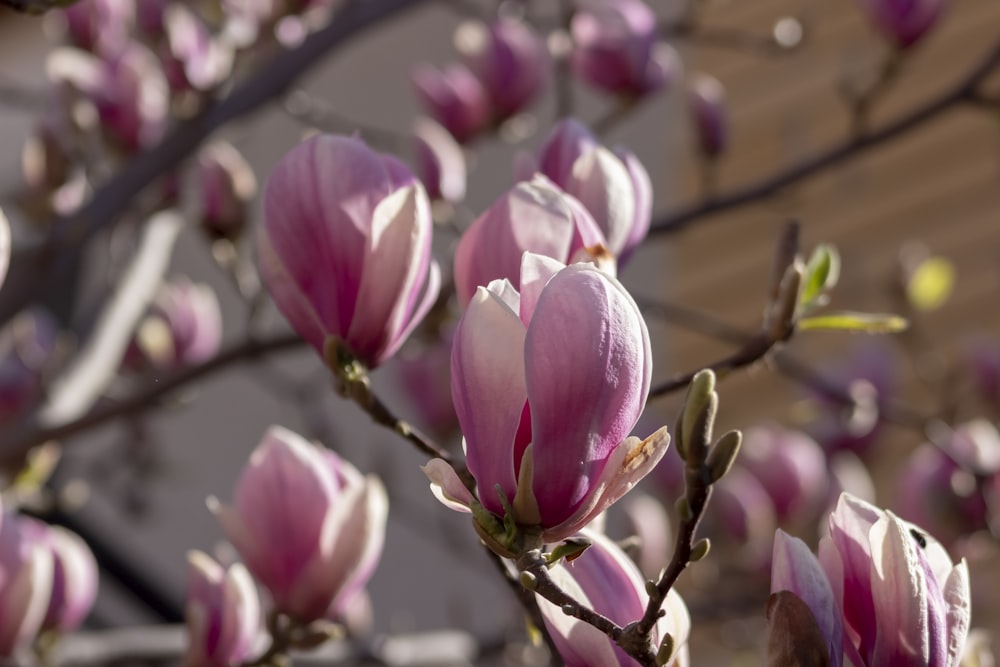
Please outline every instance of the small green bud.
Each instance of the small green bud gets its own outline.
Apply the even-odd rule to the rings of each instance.
[[[574,615],[575,610],[575,606],[571,604],[566,604],[561,606],[561,610],[565,615],[570,616]]]
[[[676,508],[680,521],[684,522],[689,521],[693,518],[693,513],[689,502],[686,497],[680,497],[676,503]]]
[[[591,546],[591,541],[585,538],[570,538],[555,547],[552,551],[545,555],[546,563],[549,567],[553,565],[563,558],[570,562],[581,555],[587,548]]]
[[[710,542],[708,538],[702,538],[695,543],[692,548],[689,562],[697,562],[704,558],[710,552]]]
[[[685,461],[690,463],[695,456],[695,439],[699,431],[704,432],[706,424],[713,422],[718,399],[715,389],[716,379],[715,373],[710,369],[704,369],[696,374],[690,383],[684,406],[676,428],[678,449]]]
[[[703,405],[703,410],[696,415],[689,431],[689,439],[687,443],[687,454],[686,463],[688,468],[699,469],[705,461],[708,445],[713,440],[714,424],[718,409],[719,400],[718,394],[713,391]]]
[[[658,593],[656,582],[649,580],[645,580],[645,590],[648,596],[652,597]]]
[[[709,452],[707,459],[710,483],[715,483],[729,471],[737,457],[741,446],[742,438],[741,431],[733,430],[724,434]]]
[[[670,633],[665,633],[656,655],[656,664],[661,667],[668,664],[673,656],[675,645],[675,641]]]
[[[536,575],[527,571],[522,571],[519,578],[521,584],[525,589],[533,591],[536,590],[538,582]]]

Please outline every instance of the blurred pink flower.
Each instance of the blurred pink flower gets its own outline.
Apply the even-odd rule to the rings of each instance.
[[[490,105],[487,93],[479,79],[464,65],[453,64],[441,70],[426,64],[416,65],[410,75],[419,101],[427,113],[451,133],[459,143],[466,143],[487,127],[490,121]]]
[[[715,78],[706,74],[698,73],[691,76],[688,86],[689,103],[702,155],[714,157],[722,153],[728,144],[728,129],[725,104],[725,91],[721,83]]]
[[[860,0],[874,27],[899,48],[907,48],[918,42],[934,25],[949,0]]]
[[[604,236],[591,216],[578,201],[562,192],[547,179],[539,175],[529,182],[519,183],[502,195],[464,232],[456,248],[454,272],[456,291],[460,305],[464,307],[474,296],[479,286],[487,286],[492,280],[506,279],[519,290],[522,259],[524,252],[539,254],[566,263],[599,258],[606,253]]]
[[[613,152],[600,145],[594,135],[581,123],[574,119],[563,119],[553,127],[539,151],[535,168],[567,193],[578,199],[594,218],[605,237],[608,249],[622,262],[645,237],[649,227],[652,209],[652,187],[647,171],[632,153],[620,148]],[[521,172],[527,171],[527,165],[522,165]]]
[[[448,131],[431,119],[421,117],[413,125],[414,160],[415,170],[432,200],[443,200],[454,203],[461,201],[465,197],[467,176],[465,157],[462,148]]]
[[[388,503],[384,487],[375,477],[364,477],[352,466],[329,451],[322,451],[294,433],[279,427],[272,427],[252,454],[237,483],[234,506],[222,506],[216,501],[211,504],[226,534],[256,579],[270,592],[276,609],[306,623],[326,616],[330,608],[346,602],[364,587],[377,565],[383,546]]]
[[[53,560],[52,553],[39,538],[37,529],[26,524],[22,518],[0,509],[0,570],[3,574],[0,584],[0,656],[9,657],[17,650],[28,645],[40,630],[48,609],[53,585]]]
[[[186,608],[185,612],[188,636],[188,648],[184,663],[184,667],[225,667],[251,659],[255,640],[263,630],[259,600],[254,583],[245,567],[238,563],[224,567],[203,552],[193,551],[188,554],[189,569]]]
[[[677,76],[680,69],[680,58],[673,49],[661,41],[655,13],[641,0],[584,0],[579,11],[574,16],[571,28],[573,40],[572,65],[577,75],[595,87],[613,93],[638,97],[654,92],[669,85]]]

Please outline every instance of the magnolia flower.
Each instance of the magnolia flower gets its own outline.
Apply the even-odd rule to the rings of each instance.
[[[113,52],[121,48],[127,40],[136,12],[136,0],[79,0],[58,12],[63,20],[67,40],[78,48],[96,53],[104,53]],[[139,6],[151,0],[139,0]]]
[[[907,48],[919,41],[933,26],[947,3],[947,0],[862,0],[862,4],[875,28],[899,48]]]
[[[222,317],[216,293],[207,284],[195,283],[182,277],[163,284],[158,291],[147,315],[139,325],[131,347],[126,354],[126,365],[141,366],[148,362],[157,369],[170,369],[203,362],[214,356],[220,348],[222,333]]]
[[[237,483],[234,506],[224,506],[213,500],[209,502],[226,534],[256,579],[271,593],[275,608],[305,623],[325,617],[331,607],[341,608],[366,585],[381,555],[388,507],[385,489],[375,477],[364,477],[352,466],[329,451],[321,451],[296,434],[280,427],[272,427],[252,454]]]
[[[414,164],[416,172],[427,191],[431,199],[458,202],[465,198],[467,175],[465,157],[461,147],[450,133],[439,124],[428,118],[420,118],[413,125]]]
[[[0,656],[9,657],[18,649],[27,645],[38,633],[47,614],[53,583],[53,559],[51,551],[38,539],[37,531],[26,525],[20,517],[0,510],[0,571],[3,575],[0,585]]]
[[[368,367],[375,367],[397,351],[437,298],[441,278],[436,265],[431,262],[432,221],[426,192],[410,171],[397,159],[375,153],[357,139],[320,134],[298,145],[277,164],[267,183],[264,200],[265,220],[257,241],[261,275],[279,309],[299,333],[323,356],[327,340],[335,338]]]
[[[188,648],[184,663],[185,667],[228,667],[235,663],[240,663],[250,658],[255,639],[262,630],[260,604],[255,586],[245,567],[238,563],[225,568],[203,552],[193,551],[188,554],[189,571],[186,608],[185,612],[188,635]]]
[[[829,484],[829,476],[825,454],[820,445],[804,433],[784,428],[776,424],[764,424],[745,430],[739,464],[753,474],[761,483],[772,500],[779,519],[785,521],[798,518],[811,517],[824,508]]]
[[[98,589],[98,567],[95,557],[85,542],[77,534],[58,526],[51,526],[40,521],[25,517],[18,517],[21,526],[33,541],[49,552],[53,565],[52,572],[51,591],[41,629],[71,632],[80,627],[94,605]]]
[[[464,232],[455,251],[455,284],[459,303],[464,306],[472,299],[478,287],[487,285],[494,279],[508,279],[515,289],[519,289],[522,257],[525,252],[536,253],[565,263],[590,259],[591,255],[601,256],[605,241],[604,236],[591,216],[578,201],[562,192],[547,179],[539,175],[530,182],[520,182],[505,193]]]
[[[505,119],[521,111],[532,102],[548,81],[551,71],[551,63],[545,45],[528,24],[510,17],[503,17],[489,25],[472,21],[462,24],[456,32],[455,43],[466,65],[482,84],[489,101],[493,118],[497,121]]]
[[[648,94],[667,86],[675,78],[680,67],[679,57],[674,49],[660,41],[656,15],[643,0],[588,0],[581,3],[581,8],[574,16],[571,27],[574,46],[572,54],[572,66],[577,75],[595,87],[614,93],[635,96]]]
[[[537,156],[537,169],[568,194],[579,200],[594,218],[606,239],[608,249],[622,262],[645,237],[649,227],[652,209],[652,186],[647,172],[634,155],[622,149],[613,152],[603,147],[585,126],[573,119],[564,119],[557,123],[546,139]]]
[[[644,579],[636,566],[613,541],[597,531],[585,531],[580,534],[592,543],[582,555],[568,563],[562,562],[550,570],[551,578],[576,601],[623,627],[643,617],[648,599]],[[548,632],[567,667],[637,667],[639,663],[629,656],[606,635],[587,623],[566,614],[558,607],[538,595],[538,605]],[[686,606],[676,590],[671,589],[663,606],[665,613],[657,622],[651,637],[656,646],[668,632],[674,639],[673,658],[666,664],[682,667],[688,664],[687,641],[691,624]]]
[[[425,64],[416,66],[411,73],[411,80],[420,102],[428,114],[449,131],[459,143],[466,143],[488,126],[490,119],[490,105],[484,86],[467,67],[455,63],[442,71]]]
[[[665,427],[644,440],[628,436],[643,409],[650,382],[651,357],[648,333],[638,307],[619,282],[589,263],[566,266],[552,259],[526,252],[523,262],[520,293],[506,280],[493,281],[488,287],[479,287],[457,327],[452,356],[452,396],[465,439],[468,469],[476,481],[479,504],[494,515],[505,516],[503,496],[511,503],[517,524],[540,527],[544,542],[555,542],[576,533],[626,492],[656,465],[670,440]],[[448,464],[435,459],[425,469],[440,499],[454,509],[469,508],[475,500]]]
[[[884,665],[957,667],[965,644],[970,622],[970,595],[967,566],[964,560],[956,566],[939,543],[917,527],[848,494],[843,494],[830,519],[830,534],[820,541],[818,561],[801,542],[780,533],[775,543],[772,591],[790,590],[807,605],[830,650],[830,664],[838,667],[846,661],[857,667],[872,667]],[[773,665],[787,664],[771,660]]]

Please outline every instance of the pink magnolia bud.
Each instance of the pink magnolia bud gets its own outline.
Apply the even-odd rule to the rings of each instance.
[[[749,570],[755,570],[767,567],[771,546],[771,539],[778,522],[773,501],[764,487],[755,476],[738,464],[713,486],[713,496],[706,517],[712,541],[721,545],[725,553],[735,553],[742,566]]]
[[[785,521],[812,517],[821,510],[827,495],[829,476],[825,454],[820,446],[806,434],[773,424],[768,424],[747,429],[744,434],[744,445],[741,449],[740,464],[758,478],[772,500],[780,520]]]
[[[0,586],[0,656],[9,657],[18,649],[27,645],[39,631],[48,611],[53,579],[53,560],[51,551],[39,540],[37,530],[25,524],[22,518],[0,510],[0,572],[4,573]]]
[[[835,597],[829,581],[820,563],[804,542],[778,529],[774,536],[771,576],[771,592],[791,591],[807,605],[823,638],[830,665],[841,665],[843,661],[843,622],[839,601]]]
[[[5,279],[9,264],[11,252],[11,237],[9,224],[7,218],[0,209],[0,289]]]
[[[443,200],[454,203],[465,198],[467,176],[465,156],[461,147],[450,133],[437,123],[427,118],[420,118],[414,124],[413,130],[415,170],[432,200]]]
[[[439,338],[416,345],[407,346],[396,358],[400,381],[410,402],[413,403],[420,417],[420,424],[442,435],[452,435],[458,430],[458,424],[451,396],[450,369],[453,336],[452,332],[444,331]]]
[[[58,526],[51,526],[40,521],[26,517],[19,517],[23,530],[27,530],[32,539],[51,553],[53,564],[51,591],[46,612],[41,629],[68,632],[78,629],[90,612],[96,599],[98,588],[98,566],[93,554],[85,542],[77,534]]]
[[[214,291],[208,285],[192,282],[182,276],[162,285],[155,298],[148,315],[139,326],[134,342],[135,351],[140,358],[130,360],[141,365],[148,363],[155,368],[167,370],[203,362],[214,356],[221,346],[222,326],[220,307]]]
[[[19,418],[29,411],[42,396],[45,375],[57,349],[58,325],[47,311],[36,309],[19,314],[0,332],[0,425]]]
[[[873,667],[883,665],[957,665],[968,633],[970,616],[970,594],[967,565],[964,560],[956,566],[941,545],[919,528],[845,493],[830,518],[830,536],[821,539],[820,558],[836,600],[841,600],[845,631],[844,654],[854,665]]]
[[[933,26],[948,0],[861,0],[862,4],[875,28],[899,48],[907,48],[919,41]]]
[[[169,109],[169,99],[167,81],[156,57],[144,46],[136,42],[129,42],[120,49],[99,59],[89,54],[71,49],[57,50],[50,55],[47,65],[50,78],[70,85],[94,106],[101,129],[122,151],[133,152],[157,143],[165,132]]]
[[[550,575],[557,584],[576,601],[623,627],[643,617],[648,599],[643,578],[637,567],[614,542],[599,532],[586,531],[579,535],[593,542],[584,553],[569,563],[563,562],[550,569]],[[635,667],[639,664],[603,633],[590,625],[565,613],[558,607],[539,596],[538,603],[548,632],[567,667]],[[673,658],[666,665],[684,667],[689,664],[687,642],[691,627],[691,621],[686,606],[678,593],[671,589],[663,606],[666,615],[658,619],[651,638],[656,646],[668,632],[674,639]]]
[[[465,143],[486,128],[490,120],[489,100],[482,84],[465,66],[454,64],[441,71],[429,65],[418,65],[411,73],[411,79],[420,102],[427,113],[449,131],[459,143]]]
[[[192,10],[180,4],[171,4],[164,11],[163,24],[166,40],[161,55],[164,70],[171,88],[176,91],[196,90],[201,91],[209,90],[222,82],[232,73],[234,51],[224,40],[218,39]]]
[[[691,111],[701,150],[704,156],[714,157],[722,153],[726,148],[728,137],[725,103],[725,91],[721,83],[710,75],[698,73],[691,77],[688,93]]]
[[[203,552],[193,551],[188,554],[189,569],[186,610],[185,614],[188,633],[188,648],[184,663],[185,667],[226,667],[251,659],[254,641],[262,631],[260,604],[255,586],[245,567],[238,563],[225,568]]]
[[[396,351],[434,303],[441,281],[437,266],[430,261],[432,222],[426,193],[409,170],[396,159],[373,152],[358,139],[325,135],[310,138],[290,151],[275,168],[268,181],[264,198],[265,220],[257,241],[261,275],[278,307],[293,326],[322,356],[327,338],[335,337],[368,367],[376,367]]]
[[[572,66],[577,75],[592,85],[603,90],[621,95],[638,96],[649,94],[669,85],[680,71],[680,60],[675,50],[660,41],[656,15],[643,0],[586,0],[573,18],[571,29],[573,39]]]
[[[212,237],[234,239],[240,236],[247,222],[248,208],[258,191],[257,181],[252,168],[239,151],[228,142],[218,141],[210,144],[199,153],[197,161],[197,185],[201,192],[201,222],[204,228]]]
[[[466,442],[468,469],[476,479],[480,503],[498,517],[505,513],[497,488],[512,502],[518,524],[541,527],[546,543],[565,539],[585,526],[649,472],[666,449],[670,440],[665,427],[644,440],[628,436],[643,409],[650,382],[651,357],[648,333],[638,307],[620,283],[589,263],[566,266],[555,260],[526,252],[522,265],[520,294],[506,279],[478,289],[457,327],[452,357],[452,396]],[[473,502],[450,466],[436,459],[424,469],[451,507]]]
[[[544,177],[537,176],[533,181],[519,183],[505,193],[464,232],[455,251],[454,277],[459,304],[464,307],[474,296],[478,287],[497,279],[508,279],[515,289],[520,289],[520,277],[523,254],[528,251],[566,263],[604,254],[604,236],[591,216],[575,199],[566,195]]]
[[[459,27],[455,39],[456,45],[469,69],[482,83],[492,107],[494,120],[499,121],[508,118],[527,107],[538,95],[548,81],[551,73],[551,62],[544,43],[527,24],[510,17],[503,17],[488,26],[478,22],[468,22]]]
[[[634,155],[619,148],[618,155],[600,145],[587,128],[574,119],[565,119],[558,122],[546,139],[538,153],[538,170],[567,193],[578,199],[594,218],[607,241],[607,247],[617,257],[627,256],[643,239],[649,227],[652,201],[652,190],[648,175]]]
[[[351,597],[364,587],[374,570],[382,551],[387,513],[387,496],[381,483],[374,477],[363,477],[355,468],[332,453],[321,451],[296,434],[279,427],[272,427],[251,456],[237,483],[235,506],[212,505],[224,531],[256,579],[270,591],[276,609],[306,623],[324,617],[330,608]]]
[[[127,41],[132,24],[135,18],[136,4],[135,0],[79,0],[59,12],[64,22],[67,40],[75,47],[98,54],[115,52],[122,48]],[[148,0],[140,0],[140,5]]]

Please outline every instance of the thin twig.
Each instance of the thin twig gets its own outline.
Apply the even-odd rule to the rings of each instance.
[[[837,164],[907,133],[953,108],[962,104],[981,105],[982,96],[976,89],[1000,63],[1000,41],[998,41],[980,63],[975,67],[955,86],[923,106],[919,107],[880,129],[853,136],[817,155],[747,186],[736,188],[728,193],[708,198],[684,209],[665,214],[654,221],[650,229],[650,235],[675,233],[709,216],[763,199]]]
[[[153,378],[134,394],[122,401],[97,407],[81,417],[65,423],[47,427],[31,424],[25,426],[10,435],[0,448],[0,466],[9,466],[19,464],[30,449],[48,441],[65,439],[84,431],[143,409],[175,391],[237,362],[252,361],[275,352],[301,347],[304,343],[298,335],[284,334],[275,338],[264,340],[247,339],[225,350],[205,363],[180,370],[166,377]]]

